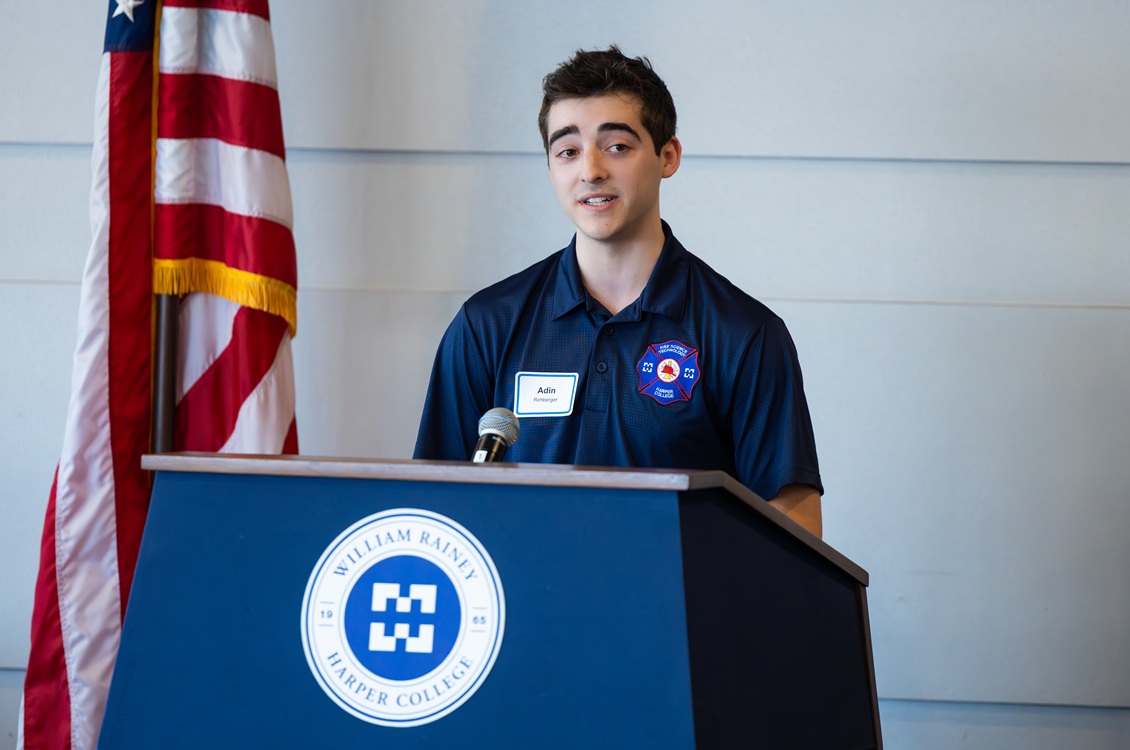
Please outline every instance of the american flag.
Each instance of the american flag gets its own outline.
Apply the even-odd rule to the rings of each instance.
[[[273,46],[267,0],[127,0],[110,0],[96,100],[91,199],[92,243],[83,276],[71,396],[61,455],[48,503],[33,614],[31,648],[20,719],[19,748],[94,748],[97,741],[149,500],[150,478],[139,466],[150,439],[153,292],[181,295],[175,449],[249,453],[297,453],[291,344],[296,322],[296,277],[290,193],[285,160]]]

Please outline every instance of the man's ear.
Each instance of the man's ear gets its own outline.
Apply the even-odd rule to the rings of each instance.
[[[666,178],[672,176],[677,170],[681,162],[681,157],[682,147],[680,142],[677,137],[672,137],[663,147],[660,152],[661,168],[661,177]]]

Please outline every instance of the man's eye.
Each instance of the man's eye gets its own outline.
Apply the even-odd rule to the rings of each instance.
[[[613,144],[610,148],[611,151],[616,152],[624,152],[628,150],[628,146],[625,144],[619,143],[617,144]]]
[[[576,155],[576,150],[571,148],[567,148],[562,150],[558,152],[558,157],[569,158]]]

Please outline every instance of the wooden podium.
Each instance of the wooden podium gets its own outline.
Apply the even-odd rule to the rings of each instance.
[[[537,465],[166,454],[144,457],[143,466],[157,475],[99,745],[104,748],[200,747],[559,748],[881,748],[866,601],[867,573],[723,473]],[[344,708],[314,671],[307,626],[317,566],[336,564],[331,554],[354,555],[355,573],[366,569],[361,550],[335,551],[332,543],[364,520],[398,511],[447,520],[470,533],[493,562],[506,606],[487,672],[463,704],[413,726],[372,723]],[[458,671],[435,675],[436,693],[461,681]],[[399,696],[390,687],[387,702],[430,701],[427,691]],[[456,606],[453,621],[463,628],[472,615]]]

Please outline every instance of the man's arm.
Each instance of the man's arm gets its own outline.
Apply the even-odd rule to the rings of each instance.
[[[814,487],[803,484],[792,484],[782,487],[776,496],[768,501],[771,505],[815,535],[822,538],[822,524],[821,495]]]
[[[765,322],[751,341],[736,375],[733,393],[743,395],[733,400],[730,410],[738,480],[755,492],[768,499],[771,505],[817,536],[822,535],[821,498],[822,487],[807,402],[804,396],[800,367],[795,348],[784,324],[779,318],[773,317]]]

